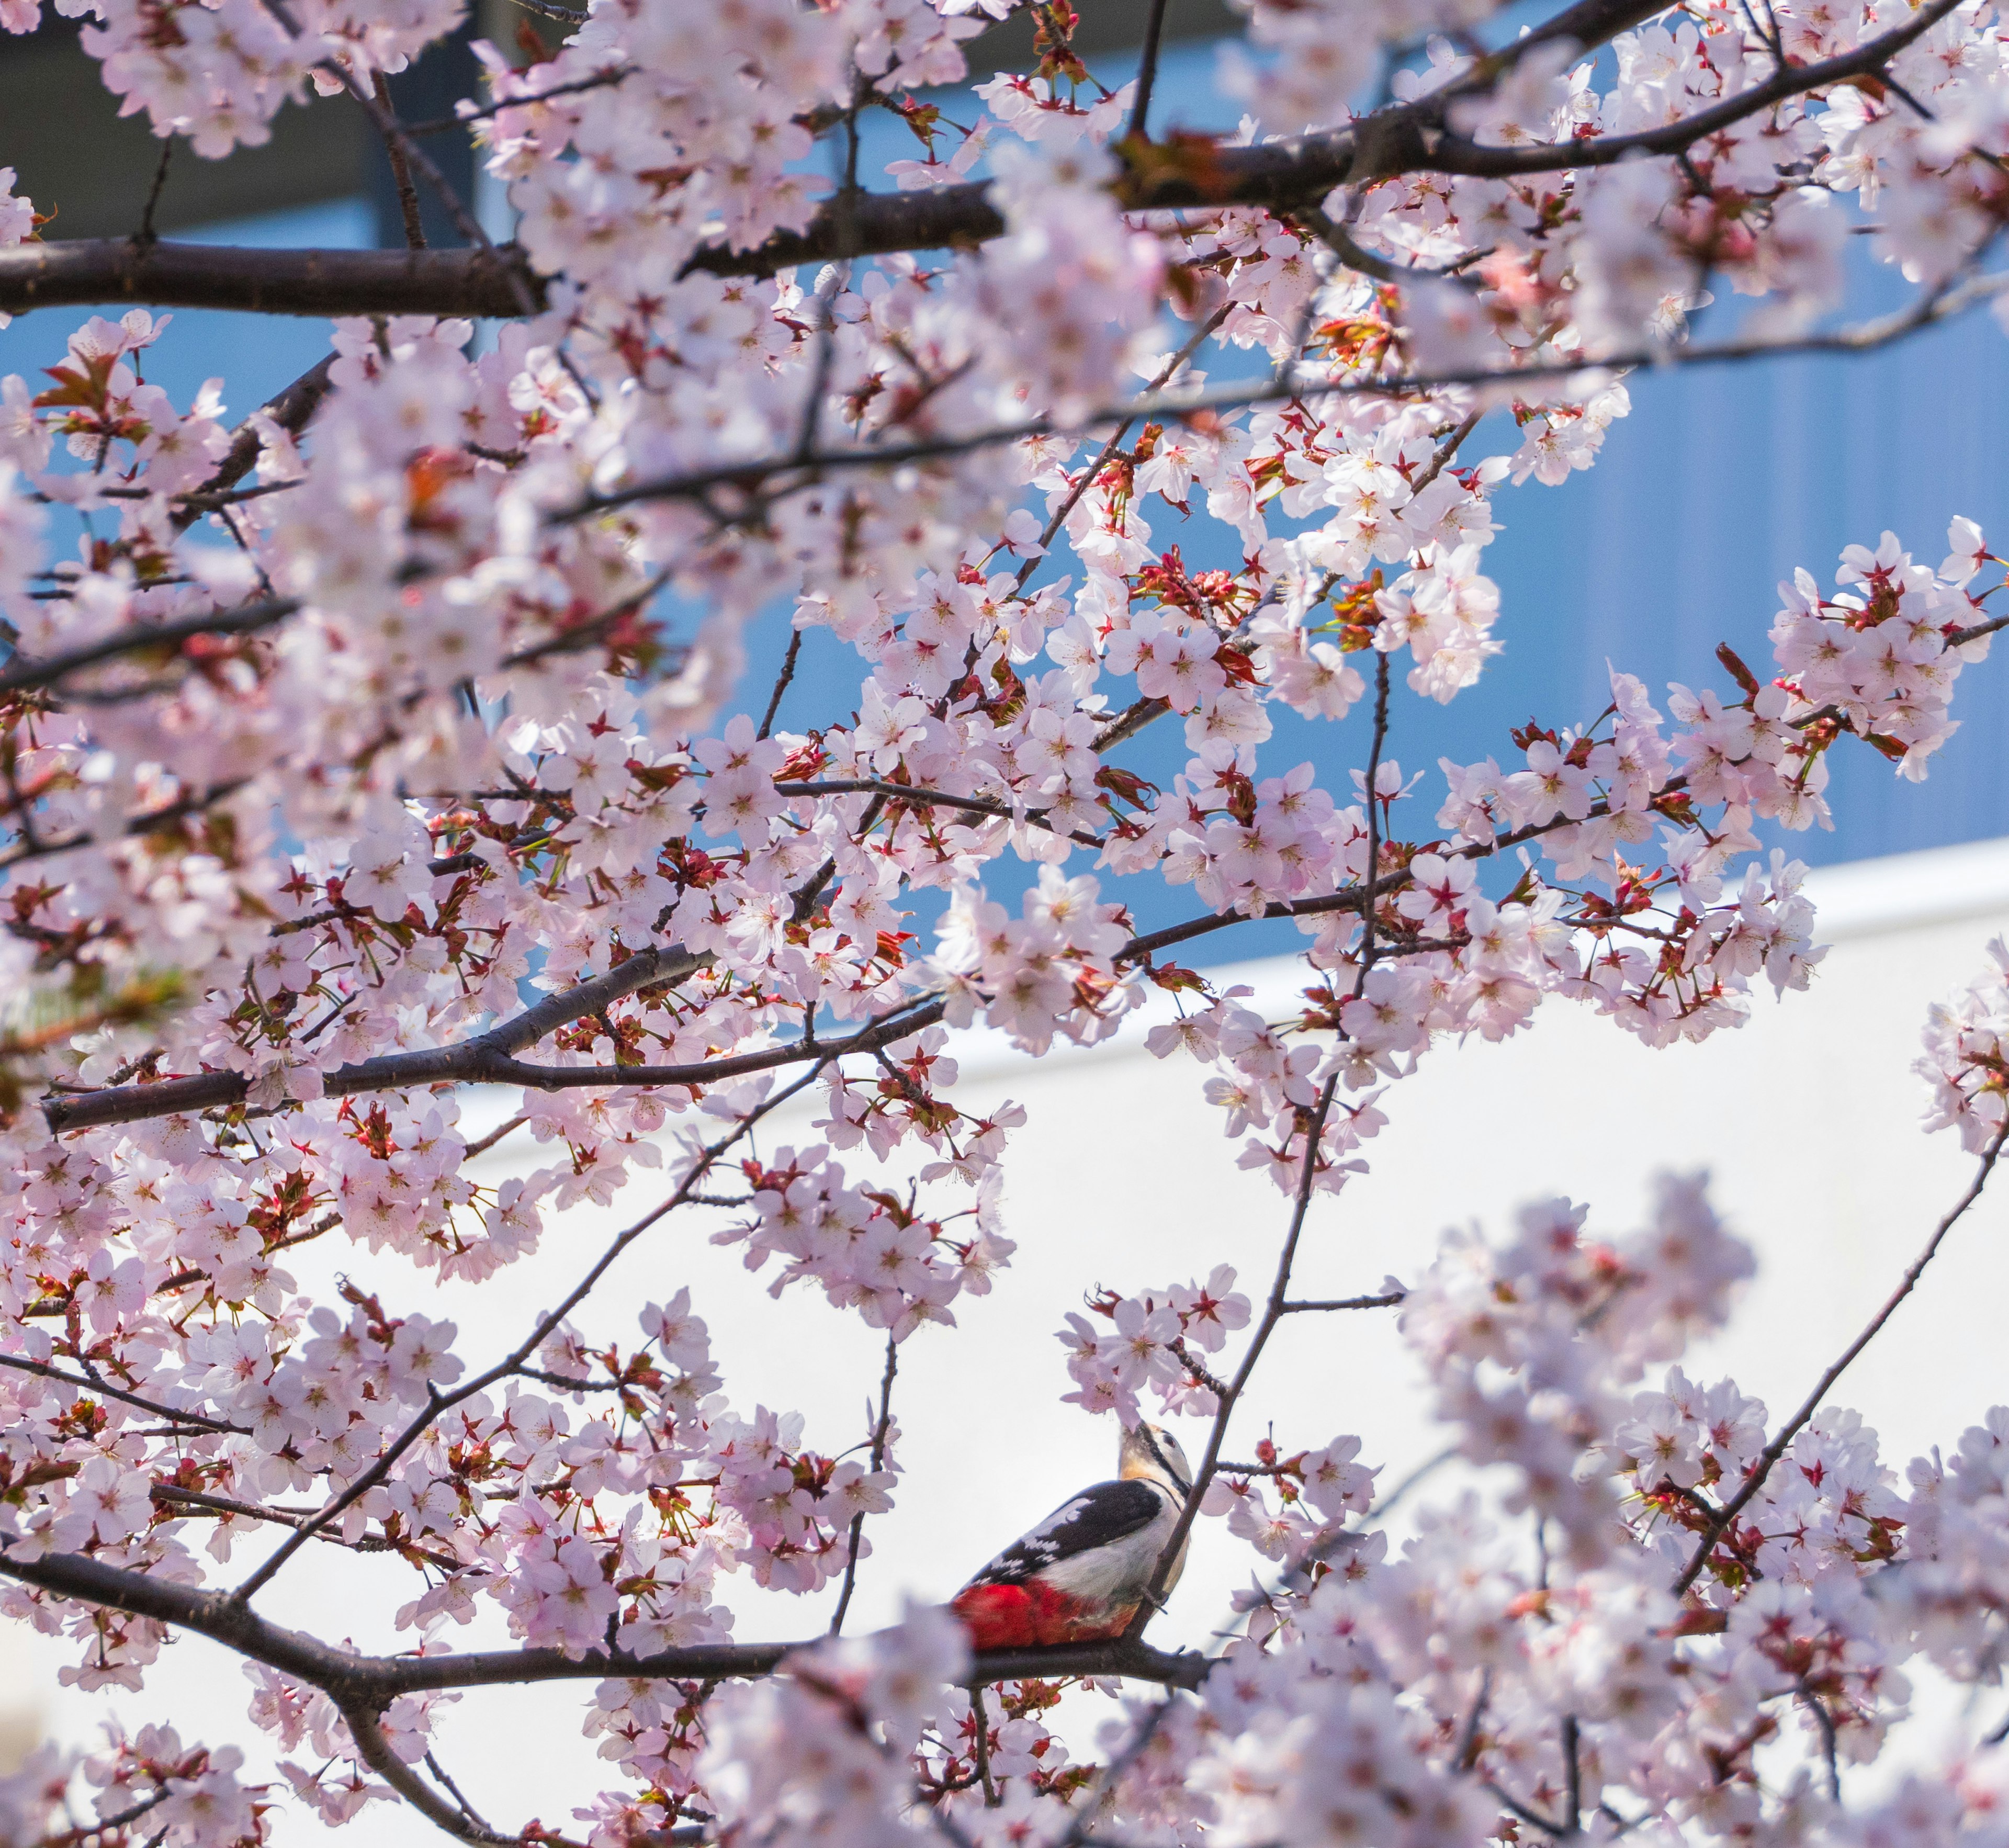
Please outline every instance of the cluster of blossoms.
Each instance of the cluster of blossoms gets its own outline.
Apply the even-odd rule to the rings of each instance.
[[[1252,1310],[1248,1297],[1234,1289],[1235,1269],[1226,1264],[1215,1268],[1206,1281],[1128,1296],[1104,1289],[1088,1299],[1088,1307],[1113,1325],[1113,1332],[1104,1333],[1079,1313],[1071,1313],[1057,1337],[1069,1351],[1068,1370],[1078,1389],[1065,1397],[1093,1413],[1114,1413],[1126,1427],[1135,1427],[1144,1417],[1137,1392],[1146,1385],[1156,1392],[1162,1410],[1211,1415],[1217,1408],[1219,1396],[1200,1355],[1220,1353],[1230,1332],[1247,1327]]]
[[[759,1271],[774,1256],[788,1261],[770,1288],[774,1296],[799,1279],[820,1283],[832,1307],[855,1309],[870,1326],[888,1330],[898,1341],[925,1323],[954,1325],[950,1304],[961,1293],[988,1293],[993,1270],[1008,1262],[1015,1245],[999,1230],[995,1166],[989,1167],[976,1205],[967,1210],[971,1236],[960,1240],[941,1222],[917,1215],[884,1191],[846,1183],[844,1168],[820,1145],[801,1151],[784,1146],[767,1164],[749,1158],[742,1164],[752,1193],[750,1222],[714,1235],[715,1243],[745,1245],[747,1268]],[[889,1062],[889,1083],[899,1099],[919,1082]]]
[[[804,1596],[842,1583],[869,1551],[864,1527],[890,1504],[898,1424],[827,1431],[732,1384],[687,1293],[642,1312],[640,1343],[593,1288],[664,1215],[735,1215],[716,1235],[894,1348],[1015,1255],[1001,1202],[1011,1105],[958,1102],[951,1030],[981,1020],[1021,1052],[1096,1045],[1169,995],[1147,1045],[1198,1066],[1245,1166],[1303,1211],[1359,1171],[1401,1081],[1434,1045],[1525,1030],[1547,997],[1585,1003],[1654,1044],[1708,1034],[1805,985],[1820,956],[1798,864],[1759,857],[1759,824],[1825,825],[1827,752],[1853,739],[1917,779],[1951,729],[1954,680],[1981,658],[2001,563],[1957,520],[1936,572],[1889,537],[1844,555],[1834,595],[1802,573],[1784,593],[1770,679],[1722,654],[1729,686],[1675,686],[1664,698],[1619,665],[1599,712],[1475,741],[1426,797],[1395,750],[1406,701],[1454,701],[1511,640],[1485,552],[1498,495],[1593,466],[1642,353],[1680,362],[1713,284],[1752,296],[1752,338],[1789,338],[1831,307],[1855,229],[1919,291],[1919,319],[1997,286],[1982,271],[2008,218],[2002,26],[1984,0],[1915,10],[1692,0],[1600,58],[1555,33],[1476,61],[1468,0],[1253,1],[1233,78],[1253,112],[1231,141],[1129,133],[1143,88],[1111,90],[1071,43],[1071,9],[1041,4],[1036,68],[979,85],[966,111],[919,100],[967,75],[965,48],[1008,0],[597,0],[514,63],[484,46],[493,108],[469,105],[517,218],[523,310],[489,342],[453,316],[359,314],[305,385],[232,421],[219,381],[179,405],[146,376],[169,319],[133,309],[0,379],[0,1613],[73,1640],[83,1687],[141,1688],[175,1619],[204,1587],[256,1594],[310,1541],[415,1576],[395,1626],[420,1654],[256,1662],[253,1719],[289,1754],[255,1798],[225,1750],[165,1732],[0,1784],[0,1833],[219,1847],[262,1837],[273,1803],[333,1821],[410,1797],[480,1616],[593,1681],[587,1725],[619,1778],[586,1808],[594,1848],[715,1818],[762,1836],[895,1840],[937,1814],[977,1847],[1067,1841],[1107,1815],[1138,1845],[1558,1836],[1653,1820],[1669,1839],[1980,1843],[1996,1797],[1984,1774],[1850,1817],[1814,1783],[1762,1779],[1752,1754],[1796,1725],[1868,1754],[1903,1701],[1901,1663],[1990,1674],[2002,1571],[1994,1438],[1913,1471],[1908,1499],[1847,1416],[1822,1411],[1768,1463],[1763,1410],[1728,1384],[1645,1379],[1721,1319],[1748,1264],[1689,1183],[1670,1184],[1643,1233],[1609,1243],[1535,1208],[1504,1251],[1458,1239],[1402,1303],[1439,1413],[1474,1465],[1508,1470],[1511,1534],[1475,1506],[1438,1511],[1401,1560],[1362,1523],[1376,1473],[1343,1436],[1270,1442],[1203,1484],[1199,1508],[1287,1575],[1252,1594],[1197,1702],[1175,1701],[1096,1780],[1055,1734],[1049,1689],[1014,1681],[994,1706],[942,1685],[966,1672],[939,1617],[798,1658],[758,1687],[718,1683],[736,1581]],[[373,92],[459,20],[423,0],[59,0],[133,110],[218,154],[312,92]],[[1226,1421],[1230,1335],[1275,1314],[1199,1283],[1094,1299],[1072,1318],[1070,1399],[1129,1422],[1147,1386],[1165,1412]],[[484,1367],[462,1328],[400,1298],[519,1264],[556,1215],[654,1176],[655,1198],[576,1289]],[[1991,1151],[2002,1125],[2000,978],[1934,1020],[1936,1119]],[[1302,934],[1302,1004],[1266,1019],[1245,991],[1217,991],[1164,952],[1288,920]],[[746,630],[777,604],[794,612],[772,690],[739,688]],[[927,158],[855,169],[859,112],[898,115]],[[820,1103],[810,1132],[777,1147],[753,1138],[792,1096]],[[455,1087],[520,1094],[491,1134],[464,1122]],[[1395,102],[1370,130],[1346,112],[1385,54]],[[1187,914],[1142,931],[1123,895],[1153,879]],[[1178,741],[1161,787],[1123,759],[1147,728]],[[548,1153],[485,1183],[480,1154],[508,1136]],[[1283,713],[1320,723],[1309,761],[1277,761]],[[0,168],[0,247],[36,231]],[[37,0],[0,0],[0,28],[31,30]]]
[[[1454,1236],[1401,1309],[1405,1332],[1423,1356],[1435,1389],[1437,1416],[1458,1430],[1462,1453],[1476,1464],[1512,1462],[1525,1474],[1524,1500],[1557,1527],[1578,1552],[1600,1548],[1617,1512],[1608,1480],[1582,1477],[1575,1467],[1581,1453],[1612,1427],[1619,1408],[1603,1396],[1654,1360],[1673,1357],[1696,1335],[1724,1321],[1731,1286],[1752,1273],[1752,1254],[1717,1222],[1697,1181],[1662,1181],[1652,1225],[1629,1240],[1593,1243],[1582,1236],[1586,1209],[1561,1200],[1524,1209],[1516,1243],[1497,1251],[1475,1236]],[[1585,1327],[1596,1330],[1594,1342],[1578,1339]]]
[[[295,0],[285,8],[262,6],[250,0],[222,0],[221,5],[150,4],[147,0],[64,0],[56,10],[84,20],[84,47],[101,63],[106,87],[121,99],[123,113],[145,110],[157,135],[184,135],[202,154],[219,158],[236,147],[262,145],[270,139],[271,119],[287,102],[302,101],[310,87],[323,96],[338,94],[351,81],[367,88],[380,74],[402,71],[428,44],[458,25],[464,11],[456,0],[396,0],[391,5],[328,4],[327,0]],[[34,30],[42,10],[38,0],[9,0],[0,23],[16,33]]]
[[[1978,1152],[2000,1137],[2005,1119],[2005,1098],[2009,1098],[2009,943],[1998,937],[1988,945],[1992,967],[1954,1002],[1934,1006],[1925,1036],[1925,1053],[1914,1067],[1933,1088],[1929,1127],[1956,1126],[1967,1149]]]
[[[246,1785],[239,1775],[243,1755],[233,1747],[188,1747],[172,1726],[149,1725],[129,1738],[114,1725],[102,1748],[87,1754],[46,1744],[34,1750],[19,1769],[0,1778],[0,1839],[22,1843],[93,1838],[115,1843],[158,1841],[185,1848],[202,1843],[260,1839],[265,1803],[261,1787]]]

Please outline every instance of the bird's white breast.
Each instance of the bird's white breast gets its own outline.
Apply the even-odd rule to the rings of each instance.
[[[1178,1520],[1178,1502],[1160,1484],[1147,1484],[1160,1502],[1160,1513],[1145,1526],[1109,1545],[1095,1548],[1043,1570],[1038,1577],[1055,1589],[1088,1604],[1118,1605],[1137,1602],[1148,1588],[1155,1565]],[[1184,1563],[1184,1548],[1165,1587],[1169,1591]]]

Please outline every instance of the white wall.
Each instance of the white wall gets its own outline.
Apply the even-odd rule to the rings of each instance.
[[[1760,1250],[1762,1269],[1730,1336],[1702,1361],[1788,1410],[1881,1300],[1971,1172],[1952,1136],[1921,1136],[1922,1085],[1909,1072],[1926,1008],[1979,968],[1986,938],[2009,922],[2009,841],[1839,867],[1809,881],[1832,950],[1811,993],[1759,1002],[1749,1025],[1701,1045],[1652,1052],[1586,1012],[1557,1003],[1514,1042],[1441,1048],[1386,1099],[1391,1125],[1370,1150],[1373,1172],[1314,1209],[1298,1271],[1303,1294],[1345,1296],[1421,1270],[1445,1224],[1476,1218],[1498,1230],[1516,1201],[1554,1191],[1592,1203],[1593,1225],[1628,1228],[1656,1169],[1708,1167],[1720,1205]],[[1006,1224],[1020,1251],[992,1296],[958,1304],[959,1332],[923,1331],[905,1347],[895,1399],[907,1474],[862,1577],[853,1627],[890,1620],[903,1591],[943,1598],[995,1548],[1077,1486],[1108,1473],[1114,1429],[1059,1403],[1068,1385],[1053,1332],[1086,1288],[1170,1282],[1233,1261],[1253,1296],[1266,1288],[1287,1208],[1267,1182],[1239,1171],[1191,1063],[1152,1060],[1134,1030],[1107,1048],[1028,1063],[976,1034],[966,1062],[966,1108],[1014,1098],[1029,1115],[1009,1149]],[[863,1436],[881,1356],[873,1332],[799,1289],[773,1302],[733,1254],[706,1241],[717,1215],[673,1219],[636,1243],[608,1282],[606,1319],[586,1326],[627,1342],[640,1302],[690,1285],[737,1403],[805,1410],[811,1442],[834,1450]],[[2008,1204],[1985,1199],[1836,1397],[1863,1410],[1900,1464],[2009,1397],[2000,1305],[2009,1300]],[[1389,1484],[1438,1445],[1418,1421],[1390,1315],[1292,1318],[1279,1332],[1231,1449],[1245,1454],[1270,1419],[1293,1446],[1355,1431]],[[492,1818],[564,1826],[592,1771],[576,1689],[470,1695],[445,1727],[441,1753]],[[136,1723],[166,1715],[193,1737],[239,1737],[262,1763],[236,1665],[199,1640],[175,1644],[143,1695],[88,1697],[54,1685],[70,1650],[0,1631],[0,1708],[34,1702],[51,1731],[78,1736],[107,1708]],[[346,1248],[314,1259],[386,1292],[387,1302],[458,1318],[473,1364],[502,1350],[653,1195],[645,1174],[608,1211],[583,1208],[549,1229],[539,1254],[477,1291],[411,1279],[401,1265]],[[384,1563],[314,1548],[260,1600],[271,1616],[395,1649],[388,1613],[412,1587]],[[1198,1644],[1220,1623],[1247,1555],[1203,1534],[1185,1581],[1153,1640]],[[829,1606],[755,1595],[736,1603],[745,1639],[813,1633]],[[1299,978],[1288,959],[1214,972],[1249,982],[1272,1013],[1285,1013]],[[547,1156],[519,1137],[485,1158],[485,1180]],[[429,1825],[385,1817],[367,1824],[373,1843],[427,1839]],[[764,1144],[811,1139],[806,1108]]]

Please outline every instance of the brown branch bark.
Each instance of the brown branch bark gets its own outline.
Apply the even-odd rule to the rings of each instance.
[[[264,250],[161,242],[144,246],[123,238],[29,243],[0,253],[0,310],[23,314],[37,308],[124,302],[188,308],[214,308],[277,315],[429,314],[511,318],[523,314],[516,289],[527,288],[536,309],[542,310],[544,283],[516,248],[413,250]]]
[[[382,1056],[324,1073],[324,1094],[341,1095],[441,1083],[499,1082],[547,1091],[590,1087],[707,1084],[804,1062],[870,1052],[941,1020],[947,1007],[940,998],[898,1010],[842,1041],[819,1044],[799,1041],[751,1053],[682,1066],[547,1066],[519,1060],[513,1055],[556,1028],[657,981],[680,980],[700,965],[678,946],[650,950],[572,990],[551,996],[514,1020],[457,1045]],[[216,1071],[81,1094],[66,1093],[45,1098],[42,1108],[51,1129],[59,1133],[107,1124],[228,1106],[244,1100],[250,1081],[242,1074]],[[1270,904],[1258,913],[1215,913],[1132,938],[1112,959],[1118,967],[1148,959],[1161,950],[1245,923],[1300,918],[1346,910],[1361,911],[1368,926],[1361,953],[1363,971],[1375,957],[1373,902],[1408,885],[1409,874],[1400,871],[1323,896]],[[1450,850],[1453,857],[1479,860],[1575,823],[1563,816]],[[828,861],[797,898],[796,921],[807,918],[835,863]],[[1385,731],[1387,657],[1378,658],[1375,761]],[[907,800],[906,786],[889,785],[874,794],[857,832],[868,832],[895,789]],[[1949,638],[1952,647],[1992,633],[2009,617],[1979,623]],[[1461,947],[1456,943],[1398,942],[1394,953]],[[1370,804],[1370,850],[1379,858],[1379,822]],[[1677,775],[1663,786],[1664,797],[1685,787],[1686,777]],[[801,784],[777,787],[827,793],[839,787]],[[1602,800],[1590,809],[1592,818],[1610,812]],[[436,863],[441,871],[458,867],[452,860]]]

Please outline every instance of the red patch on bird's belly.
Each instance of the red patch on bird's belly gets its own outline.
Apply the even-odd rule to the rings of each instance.
[[[1135,1610],[1134,1605],[1113,1611],[1104,1606],[1092,1607],[1036,1580],[1024,1584],[974,1585],[961,1591],[949,1606],[969,1632],[973,1648],[979,1651],[1106,1639],[1121,1635]]]

